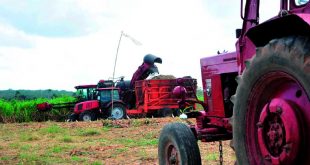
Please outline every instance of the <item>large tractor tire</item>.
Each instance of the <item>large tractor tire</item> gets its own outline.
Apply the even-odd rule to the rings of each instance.
[[[170,123],[165,126],[162,130],[160,134],[158,148],[159,165],[199,165],[201,164],[201,160],[199,148],[197,143],[197,139],[195,137],[193,133],[188,126],[182,123]]]
[[[117,120],[121,119],[126,118],[126,110],[125,106],[119,103],[114,103],[113,106],[110,107],[108,113],[109,118]]]
[[[271,40],[266,46],[257,49],[256,54],[251,60],[246,63],[246,69],[242,76],[237,77],[238,86],[235,97],[231,97],[234,103],[233,122],[233,134],[234,148],[236,152],[237,164],[243,165],[252,164],[250,165],[273,164],[309,164],[310,160],[310,61],[310,38],[293,36],[284,38]]]

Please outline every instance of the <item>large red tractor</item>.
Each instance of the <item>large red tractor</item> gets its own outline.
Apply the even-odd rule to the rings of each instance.
[[[204,93],[204,110],[197,112],[190,112],[186,116],[196,118],[196,124],[190,126],[179,123],[172,123],[165,126],[160,135],[158,152],[160,165],[175,164],[188,164],[196,165],[201,164],[200,152],[197,144],[197,140],[205,142],[228,140],[232,139],[232,145],[236,154],[237,164],[243,165],[250,164],[256,165],[267,164],[298,164],[305,165],[310,163],[310,41],[310,5],[309,0],[281,0],[278,15],[263,23],[259,23],[259,0],[246,0],[245,6],[241,0],[241,16],[243,20],[243,28],[236,31],[238,39],[236,45],[236,53],[227,53],[201,59],[201,70]],[[176,90],[179,96],[187,90]]]

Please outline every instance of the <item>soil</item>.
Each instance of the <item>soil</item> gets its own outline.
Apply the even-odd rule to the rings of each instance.
[[[166,124],[172,122],[185,122],[178,118],[167,117],[169,118],[153,118],[133,119],[112,121],[106,120],[91,122],[45,122],[4,124],[0,124],[0,164],[105,164],[109,165],[120,164],[158,164],[157,151],[157,146],[159,134],[162,127]],[[198,142],[200,149],[203,164],[219,164],[219,142],[214,142],[204,143]],[[230,141],[223,141],[223,152],[224,164],[234,164],[235,160],[235,155],[233,151],[229,146]],[[195,122],[191,120],[188,122]]]

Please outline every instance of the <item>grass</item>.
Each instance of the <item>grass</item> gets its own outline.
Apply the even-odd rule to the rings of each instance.
[[[174,121],[180,120],[176,118],[168,118],[158,119],[135,119],[119,121],[129,127],[115,128],[111,122],[111,127],[103,126],[101,121],[91,122],[82,122],[62,123],[50,122],[11,124],[5,124],[0,127],[0,164],[95,164],[157,164],[157,149],[159,133],[164,124]],[[218,148],[217,144],[212,145],[204,143],[199,143],[202,157],[204,163],[209,162],[213,163],[218,160],[217,155],[211,153],[218,153]],[[230,164],[227,160],[233,159],[234,155],[225,149],[224,156],[224,164]],[[224,148],[230,144],[223,142]]]
[[[25,133],[21,133],[20,136],[20,140],[24,142],[29,141],[39,140],[39,136],[37,134]]]
[[[138,139],[129,138],[123,137],[125,138],[120,138],[116,139],[116,142],[119,144],[121,144],[127,147],[135,147],[152,146],[156,146],[158,143],[158,139],[156,138],[148,139],[150,138],[141,137]]]
[[[219,158],[219,154],[217,153],[209,153],[211,154],[207,154],[205,157],[205,160],[210,161],[215,161]]]
[[[72,160],[76,162],[83,162],[87,159],[81,158],[78,156],[72,156],[71,159]]]
[[[20,147],[20,150],[25,151],[29,151],[29,150],[31,147],[31,145],[27,144],[23,145]]]
[[[51,148],[51,152],[54,153],[61,153],[63,151],[64,147],[59,146],[55,146]]]
[[[115,150],[116,154],[118,154],[123,153],[128,151],[130,149],[127,147],[123,147],[125,148],[118,148]]]
[[[101,134],[98,130],[94,129],[88,129],[84,130],[80,130],[82,131],[79,133],[81,136],[91,136],[100,135]]]
[[[61,141],[66,142],[64,143],[69,143],[73,142],[73,138],[72,137],[68,135],[64,135],[64,136]]]
[[[55,124],[52,125],[46,128],[42,129],[42,133],[47,134],[55,134],[64,132],[64,129],[59,126]]]
[[[10,147],[8,148],[14,149],[18,149],[20,147],[20,143],[16,142],[12,143],[11,142],[8,146]]]
[[[96,162],[92,162],[91,165],[101,165],[103,164],[98,161],[94,161]]]
[[[7,161],[11,158],[7,156],[4,156],[0,158],[0,160],[5,161]]]

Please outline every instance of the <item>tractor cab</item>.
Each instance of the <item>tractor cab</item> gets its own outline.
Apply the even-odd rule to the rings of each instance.
[[[110,87],[108,88],[98,88],[97,90],[98,94],[97,98],[99,102],[100,100],[101,105],[105,105],[109,104],[113,101],[120,101],[119,89],[118,88]]]
[[[120,99],[120,95],[119,93],[120,89],[118,88],[112,87],[108,87],[106,88],[98,88],[97,91],[98,96],[97,98],[100,106],[99,110],[105,118],[120,119],[125,118],[126,116],[126,108],[124,102]]]
[[[96,99],[96,91],[97,85],[80,85],[75,87],[76,91],[76,97],[79,103],[80,102],[85,101],[92,100]]]

